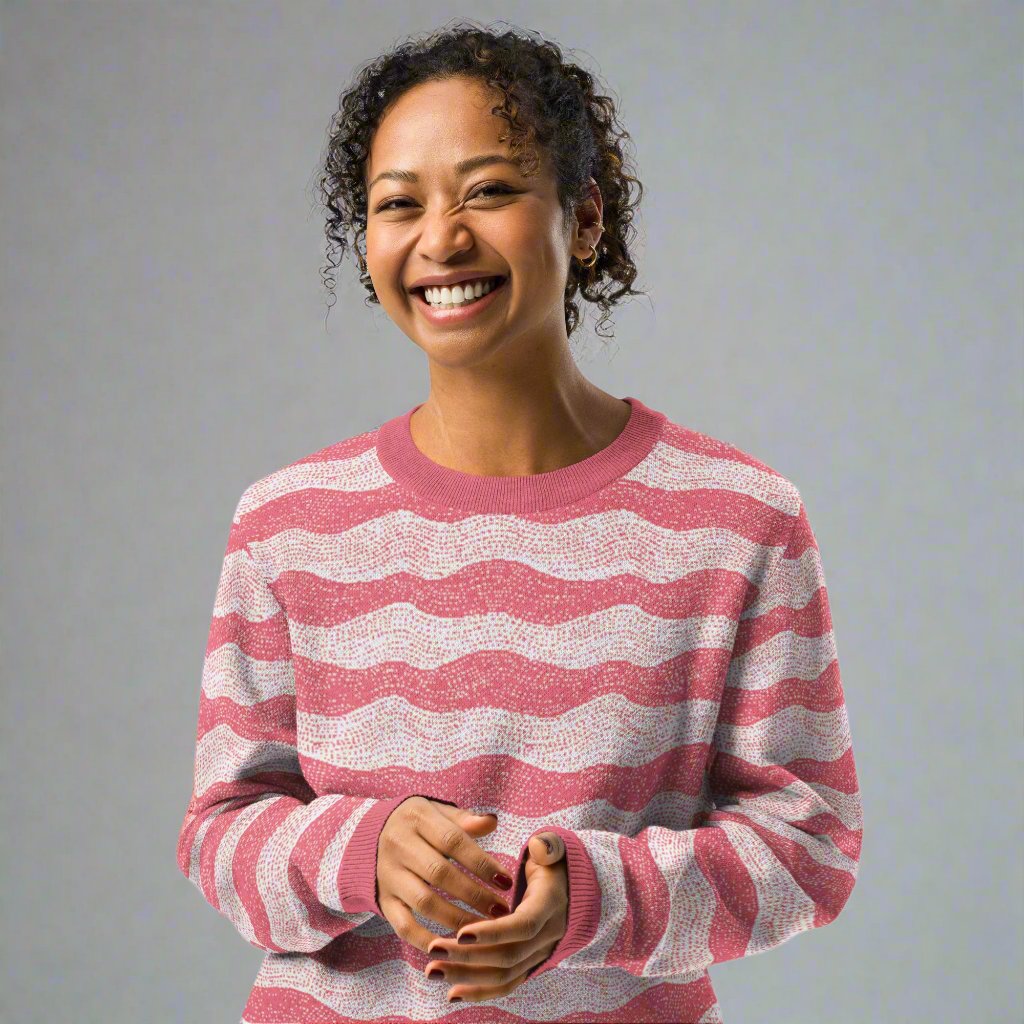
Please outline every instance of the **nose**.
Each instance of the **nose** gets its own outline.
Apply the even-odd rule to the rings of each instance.
[[[416,247],[417,252],[425,262],[441,266],[457,260],[462,255],[472,251],[475,242],[471,232],[458,213],[442,212],[425,214],[421,222],[421,231]]]

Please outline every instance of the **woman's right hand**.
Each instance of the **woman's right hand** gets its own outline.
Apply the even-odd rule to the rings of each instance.
[[[456,861],[478,878],[504,889],[510,889],[513,883],[499,862],[476,844],[474,837],[488,834],[498,826],[494,816],[479,816],[460,808],[419,796],[412,796],[403,801],[388,817],[378,839],[376,879],[378,890],[377,902],[386,918],[403,940],[425,952],[437,934],[420,925],[412,910],[455,931],[468,923],[501,915],[510,911],[508,904],[450,862],[448,858]],[[484,917],[474,916],[434,893],[433,885],[481,912]],[[497,904],[501,913],[490,914]]]

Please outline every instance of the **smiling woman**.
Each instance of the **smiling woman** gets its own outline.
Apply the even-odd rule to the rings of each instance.
[[[582,260],[537,266],[549,286],[559,288],[566,335],[571,337],[581,321],[577,295],[602,309],[595,332],[600,336],[613,306],[626,296],[644,294],[633,286],[638,273],[630,250],[636,233],[632,221],[644,189],[622,144],[630,137],[618,122],[615,106],[586,69],[564,59],[559,46],[521,28],[497,34],[464,19],[446,29],[401,45],[370,64],[342,98],[330,129],[318,185],[327,216],[328,261],[322,276],[333,299],[336,270],[347,251],[354,251],[370,303],[389,305],[385,294],[394,283],[378,273],[362,247],[374,251],[370,234],[376,230],[382,245],[401,245],[420,217],[438,212],[470,214],[474,227],[498,214],[496,228],[510,230],[510,216],[521,229],[542,213],[554,214],[565,250],[578,214],[590,229],[575,240]],[[595,199],[600,205],[577,208]]]
[[[372,299],[427,358],[431,394],[414,408],[294,461],[247,487],[232,518],[204,663],[192,798],[177,843],[179,868],[250,943],[266,951],[241,1022],[701,1022],[722,1021],[708,967],[764,951],[837,917],[854,886],[861,840],[859,795],[820,555],[798,488],[753,455],[675,422],[637,398],[610,395],[584,378],[569,351],[578,294],[608,310],[637,276],[626,242],[633,209],[612,104],[552,42],[460,24],[376,60],[343,98],[326,159],[328,231],[344,252],[344,228],[365,239],[365,255],[355,248]]]

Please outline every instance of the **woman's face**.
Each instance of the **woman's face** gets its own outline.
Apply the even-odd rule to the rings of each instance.
[[[366,235],[367,269],[379,301],[390,318],[437,364],[453,367],[528,359],[538,346],[565,344],[564,291],[571,257],[589,255],[589,244],[580,240],[575,221],[565,230],[554,177],[545,154],[535,176],[525,177],[511,160],[508,144],[497,141],[509,123],[489,113],[501,96],[474,79],[460,78],[418,84],[400,96],[384,116],[373,138],[364,177],[369,186]],[[409,288],[422,278],[453,273],[500,276],[507,279],[471,316],[445,323],[432,320],[419,295]],[[588,223],[600,223],[600,194],[592,183],[594,200],[578,210]],[[510,162],[492,162],[460,173],[458,163],[489,154],[499,154]],[[411,172],[403,180],[381,175],[390,171]]]

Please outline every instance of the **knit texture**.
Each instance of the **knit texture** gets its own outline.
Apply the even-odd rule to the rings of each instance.
[[[294,462],[246,487],[231,521],[202,671],[192,795],[176,847],[179,869],[252,946],[266,950],[242,1022],[442,1021],[721,1022],[709,966],[763,952],[837,917],[856,883],[862,836],[861,803],[823,569],[806,509],[794,483],[732,445],[675,423],[632,397],[629,421],[611,444],[578,464],[527,477],[478,477],[428,460],[411,439],[409,412]],[[480,1002],[447,1004],[448,984],[424,977],[428,955],[400,939],[376,902],[376,843],[389,814],[413,794],[498,817],[498,829],[477,840],[517,882],[511,893],[493,890],[516,907],[524,895],[528,838],[552,830],[566,841],[569,888],[568,930],[550,955],[510,995]],[[416,913],[419,923],[439,935],[452,933]]]

